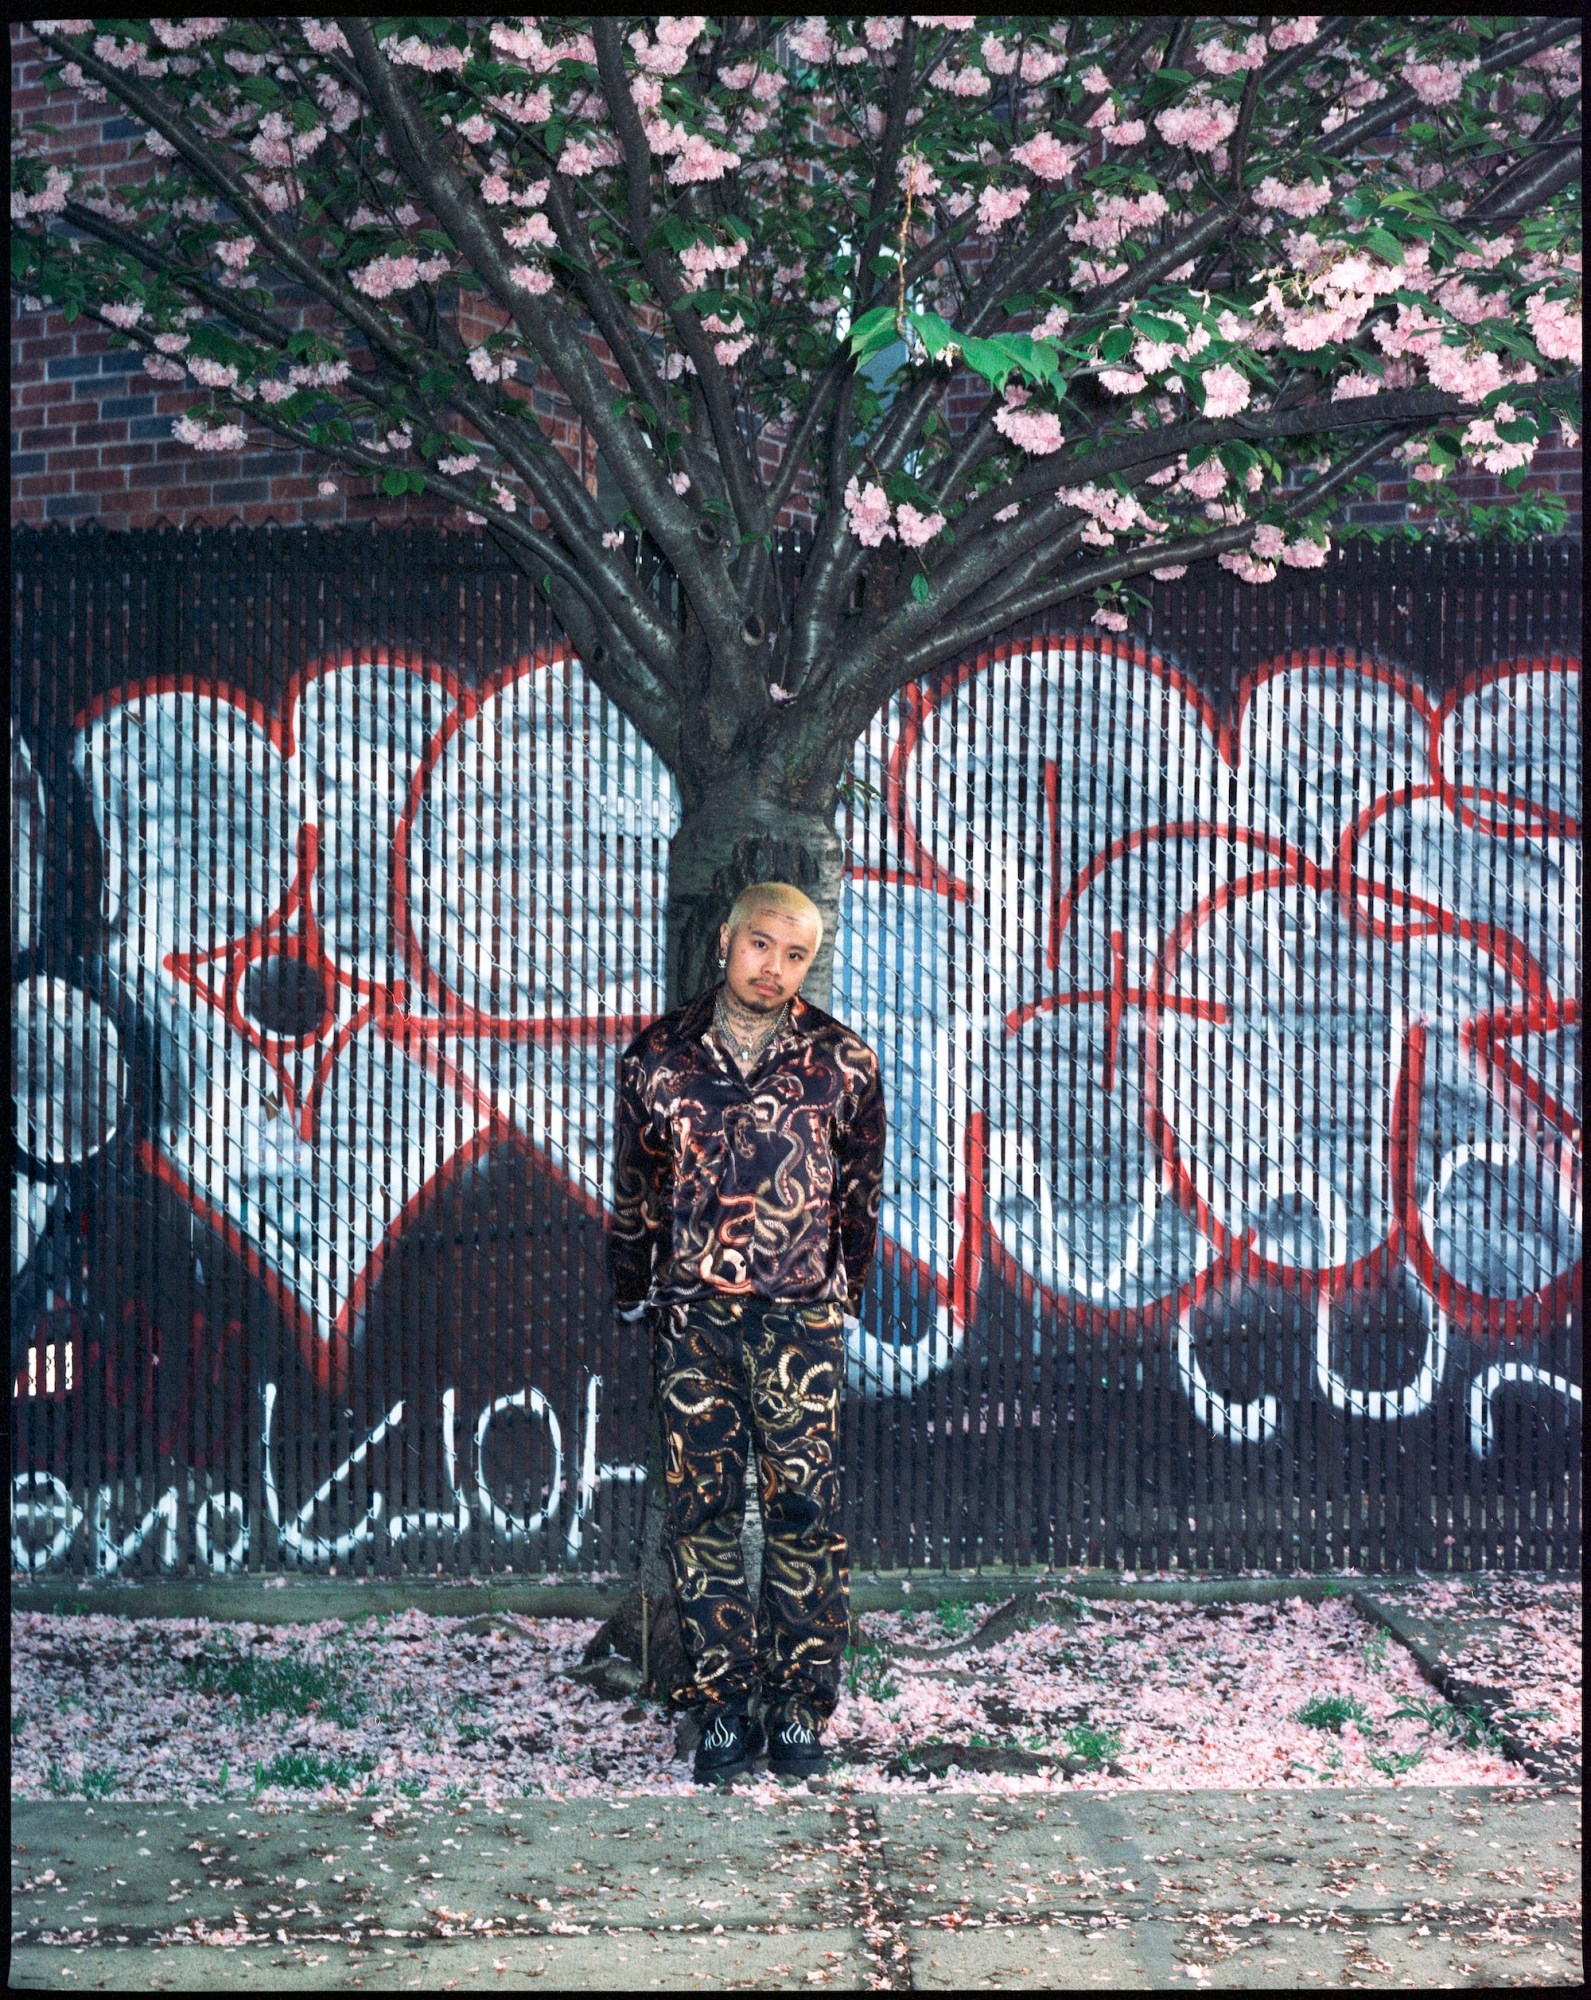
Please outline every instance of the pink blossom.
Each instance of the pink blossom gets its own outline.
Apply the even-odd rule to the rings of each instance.
[[[100,308],[101,316],[115,326],[124,330],[132,328],[144,317],[145,308],[141,301],[131,300],[125,302],[107,303]]]
[[[1400,73],[1404,81],[1424,104],[1435,106],[1450,102],[1462,94],[1465,78],[1478,67],[1475,61],[1440,60],[1436,62],[1407,62],[1402,67]]]
[[[888,499],[881,486],[871,482],[864,487],[860,485],[858,476],[853,475],[845,490],[844,503],[852,532],[865,547],[877,547],[886,539],[894,539],[895,530],[890,523],[890,509]]]
[[[13,221],[23,220],[30,214],[51,214],[63,211],[72,188],[72,175],[64,169],[52,165],[46,167],[44,187],[38,193],[30,194],[19,188],[12,188],[10,204],[10,214]]]
[[[1155,115],[1153,122],[1165,141],[1201,154],[1212,154],[1235,129],[1238,115],[1236,108],[1210,95],[1202,86],[1198,86],[1181,105],[1169,107]]]
[[[1542,355],[1550,360],[1579,362],[1582,351],[1582,312],[1573,309],[1569,300],[1550,297],[1545,291],[1538,291],[1526,299],[1525,312],[1533,336]]]
[[[614,164],[618,157],[617,150],[610,141],[600,137],[591,139],[567,139],[557,162],[557,171],[567,177],[582,178],[596,169]]]
[[[1338,378],[1332,387],[1331,400],[1335,402],[1377,395],[1385,386],[1379,377],[1364,372],[1350,372]]]
[[[246,442],[245,427],[240,423],[231,423],[212,428],[185,415],[174,419],[172,427],[172,436],[200,451],[223,452],[237,452],[243,449]]]
[[[1167,565],[1154,568],[1151,572],[1152,576],[1158,580],[1167,582],[1177,580],[1184,576],[1187,572],[1187,565]]]
[[[1433,386],[1449,391],[1465,401],[1478,401],[1505,383],[1501,362],[1497,353],[1484,349],[1472,353],[1464,347],[1442,344],[1432,348],[1424,357],[1429,378]]]
[[[1128,628],[1129,621],[1126,613],[1101,605],[1092,616],[1091,623],[1106,630],[1117,633],[1125,632]]]
[[[1078,147],[1064,144],[1051,133],[1040,133],[1010,151],[1010,159],[1030,172],[1038,179],[1048,182],[1062,182],[1070,176],[1081,154]]]
[[[1277,568],[1274,563],[1258,560],[1248,551],[1230,551],[1221,554],[1218,559],[1221,566],[1238,575],[1242,581],[1255,585],[1268,583],[1274,580]]]
[[[993,417],[994,427],[1019,449],[1032,455],[1047,455],[1059,449],[1065,441],[1059,417],[1052,412],[1018,408],[1008,403]]]
[[[1147,386],[1147,378],[1137,370],[1116,366],[1110,366],[1100,370],[1096,378],[1102,387],[1113,394],[1124,396],[1137,394]]]
[[[477,469],[481,462],[477,453],[456,454],[441,458],[437,462],[437,469],[445,475],[456,476]]]
[[[869,17],[864,20],[863,35],[867,46],[877,53],[884,53],[891,49],[899,39],[902,31],[902,23],[899,17]]]
[[[494,483],[492,490],[492,500],[502,511],[511,514],[517,511],[517,499],[503,485]]]
[[[220,241],[214,245],[214,253],[218,260],[229,269],[240,270],[251,260],[256,247],[256,239],[251,235],[243,235],[236,238]]]
[[[1300,219],[1319,213],[1331,204],[1332,192],[1329,182],[1306,181],[1292,186],[1272,175],[1264,178],[1254,192],[1253,199],[1259,207],[1278,209]]]
[[[1080,79],[1083,89],[1090,95],[1097,95],[1108,92],[1111,88],[1110,80],[1101,67],[1096,64],[1082,72]]]
[[[1000,76],[1009,75],[1016,71],[1018,59],[1016,51],[1007,47],[995,33],[984,36],[979,48],[985,65],[991,75]]]
[[[918,548],[925,545],[941,532],[945,525],[945,516],[937,511],[925,515],[909,502],[902,502],[896,510],[897,532],[902,543],[907,547]]]
[[[992,517],[994,521],[1003,523],[1015,519],[1020,510],[1020,503],[1013,502],[995,511]]]
[[[1057,339],[1062,337],[1072,315],[1065,307],[1057,305],[1049,308],[1041,319],[1031,328],[1034,338]]]
[[[557,237],[544,213],[535,211],[503,230],[504,242],[516,250],[536,247],[545,250],[557,248]]]
[[[897,172],[903,192],[910,192],[915,199],[922,199],[938,191],[941,186],[940,178],[914,151],[902,157],[897,165]]]
[[[1496,475],[1530,464],[1536,449],[1535,439],[1508,442],[1499,436],[1496,425],[1515,422],[1516,412],[1507,402],[1498,402],[1490,416],[1475,419],[1466,427],[1461,440],[1468,456]]]
[[[936,88],[965,99],[987,96],[993,86],[987,73],[969,65],[954,70],[947,64],[941,63],[931,74],[929,80]]]
[[[1300,16],[1282,20],[1272,29],[1269,38],[1271,48],[1280,51],[1310,43],[1318,36],[1321,16]]]
[[[385,298],[410,289],[419,282],[420,269],[418,260],[411,255],[380,257],[350,273],[350,281],[355,289],[373,298]]]
[[[1100,135],[1106,143],[1120,147],[1130,147],[1141,143],[1146,135],[1147,127],[1143,120],[1129,119],[1118,122],[1107,121],[1099,126]]]
[[[466,358],[468,367],[475,378],[483,382],[494,382],[503,378],[503,367],[483,346],[471,349]]]
[[[1212,500],[1222,492],[1227,482],[1227,472],[1219,458],[1212,454],[1195,469],[1184,468],[1178,481],[1179,488],[1204,501]]]
[[[1240,372],[1229,364],[1221,364],[1202,373],[1201,384],[1204,394],[1204,413],[1207,418],[1218,419],[1236,414],[1248,406],[1251,399],[1251,385]]]
[[[1201,65],[1212,74],[1224,76],[1245,71],[1263,63],[1266,53],[1266,41],[1260,34],[1251,34],[1244,43],[1233,49],[1215,37],[1197,46],[1195,54]]]
[[[692,134],[668,168],[666,178],[673,185],[717,181],[740,164],[740,156],[732,150],[716,147],[701,134]]]
[[[419,36],[409,36],[400,40],[390,39],[383,46],[383,54],[389,62],[416,67],[432,74],[455,73],[463,69],[467,60],[467,51],[447,44],[429,43]]]
[[[671,475],[669,483],[675,493],[682,496],[690,490],[692,482],[690,476],[682,470]]]
[[[1320,568],[1325,566],[1330,548],[1329,540],[1322,542],[1302,537],[1286,545],[1281,552],[1281,560],[1285,565],[1301,568]]]
[[[517,287],[532,296],[544,296],[554,289],[554,277],[544,266],[533,266],[522,262],[510,267],[509,277]]]
[[[816,64],[827,62],[833,56],[833,43],[828,31],[824,17],[807,17],[787,35],[788,46],[802,60]]]
[[[613,550],[623,547],[624,537],[622,531],[614,529],[604,533],[601,538],[602,547]]]
[[[1028,48],[1021,57],[1020,76],[1023,83],[1030,85],[1042,84],[1060,72],[1065,66],[1065,57],[1057,51],[1040,48]]]
[[[991,185],[984,188],[978,199],[979,234],[993,235],[1018,213],[1031,197],[1027,188],[1004,190]]]
[[[1281,556],[1287,540],[1281,529],[1273,524],[1262,524],[1256,527],[1250,546],[1256,556],[1267,559],[1273,559]]]
[[[201,357],[189,359],[188,369],[193,378],[203,386],[215,389],[230,389],[237,385],[239,378],[236,366]]]

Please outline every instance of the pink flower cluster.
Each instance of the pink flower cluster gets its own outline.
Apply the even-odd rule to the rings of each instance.
[[[616,147],[607,138],[596,137],[589,139],[571,138],[566,140],[557,162],[557,172],[572,178],[583,178],[595,170],[615,164],[619,156]]]
[[[792,52],[804,61],[819,64],[829,61],[835,49],[823,17],[806,17],[798,26],[787,33],[787,43]]]
[[[1437,106],[1453,101],[1461,94],[1466,77],[1478,67],[1476,62],[1443,59],[1435,62],[1410,61],[1402,66],[1400,73],[1405,83],[1425,105]]]
[[[945,518],[941,512],[935,511],[924,514],[909,502],[901,502],[896,508],[896,529],[900,540],[906,547],[917,548],[924,546],[938,535],[945,526]]]
[[[1138,528],[1162,532],[1166,523],[1152,520],[1134,494],[1089,482],[1083,485],[1057,488],[1056,498],[1087,516],[1081,539],[1095,547],[1113,547],[1116,534]]]
[[[982,190],[977,203],[979,215],[978,233],[991,236],[1018,214],[1031,197],[1028,188],[1003,189],[990,185]]]
[[[1291,186],[1272,175],[1264,177],[1254,192],[1253,199],[1258,207],[1277,209],[1301,219],[1317,214],[1330,205],[1332,194],[1331,183],[1308,181]]]
[[[503,21],[494,21],[488,33],[492,46],[502,53],[522,62],[538,75],[547,74],[565,60],[595,64],[594,42],[589,34],[577,34],[557,43],[547,44],[534,19],[522,17],[522,25],[516,28]]]
[[[445,274],[449,267],[449,260],[441,254],[422,261],[408,254],[382,256],[350,273],[350,283],[365,296],[382,299],[413,288],[419,282],[431,282]]]
[[[101,317],[122,330],[129,330],[143,318],[145,309],[141,301],[131,301],[107,303],[100,308]]]
[[[1070,240],[1104,250],[1115,249],[1136,229],[1152,227],[1166,215],[1169,204],[1158,190],[1152,189],[1138,196],[1111,194],[1095,197],[1093,215],[1080,214],[1067,225],[1066,233]]]
[[[1305,46],[1317,39],[1321,17],[1315,16],[1299,16],[1284,20],[1272,29],[1269,39],[1272,49],[1280,51],[1299,46]]]
[[[1229,364],[1221,364],[1201,373],[1201,384],[1204,394],[1204,415],[1208,418],[1217,419],[1236,414],[1248,406],[1251,398],[1250,384],[1240,372]]]
[[[727,272],[737,268],[747,255],[749,246],[744,240],[732,238],[727,243],[717,244],[700,242],[687,245],[680,251],[680,262],[683,267],[685,290],[697,291],[705,284],[708,274],[716,271]]]
[[[172,436],[200,451],[221,452],[236,452],[242,450],[246,442],[245,427],[239,422],[212,427],[185,415],[174,419],[172,427]]]
[[[993,426],[1017,448],[1031,455],[1048,455],[1059,449],[1065,441],[1059,417],[1052,412],[1024,408],[1009,396],[1005,406],[994,414]]]
[[[1238,117],[1237,108],[1215,98],[1204,86],[1197,86],[1182,104],[1169,107],[1155,115],[1153,123],[1167,144],[1185,147],[1196,154],[1212,154],[1223,144],[1235,128]]]
[[[1264,37],[1256,33],[1248,36],[1242,44],[1235,48],[1213,38],[1197,46],[1195,53],[1201,65],[1212,74],[1224,76],[1245,71],[1264,63],[1268,47]]]
[[[1468,456],[1493,474],[1501,474],[1528,465],[1534,457],[1536,446],[1535,439],[1508,441],[1499,436],[1497,424],[1513,424],[1518,414],[1505,400],[1497,404],[1490,416],[1477,418],[1466,427],[1461,440]]]
[[[1255,585],[1268,583],[1274,580],[1277,572],[1275,563],[1259,559],[1247,550],[1223,552],[1218,559],[1220,565],[1239,576],[1245,582]]]
[[[875,482],[861,483],[859,476],[853,475],[845,490],[844,503],[851,531],[865,547],[879,547],[885,540],[898,538],[908,547],[922,547],[942,531],[945,524],[944,516],[936,511],[925,515],[910,502],[902,502],[895,511],[895,519],[892,525],[890,503],[882,487]]]
[[[14,186],[10,196],[10,217],[13,222],[23,220],[31,214],[49,214],[63,212],[72,187],[72,175],[64,169],[51,165],[46,167],[44,186],[33,194]]]
[[[511,247],[516,249],[539,248],[546,251],[556,248],[558,239],[546,215],[539,211],[534,211],[503,230],[503,240]]]
[[[1012,162],[1024,167],[1038,179],[1050,183],[1064,182],[1070,175],[1082,153],[1077,146],[1064,144],[1051,133],[1041,133],[1012,149],[1009,156]]]
[[[702,134],[692,134],[687,137],[667,170],[666,178],[673,185],[718,181],[740,164],[740,156],[733,150],[715,146]]]
[[[1579,362],[1582,354],[1582,312],[1573,308],[1569,300],[1552,297],[1544,291],[1538,291],[1526,299],[1525,312],[1536,345],[1546,359]]]

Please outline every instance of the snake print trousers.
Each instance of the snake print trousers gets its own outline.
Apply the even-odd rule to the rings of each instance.
[[[835,1304],[787,1305],[753,1298],[723,1298],[667,1306],[653,1313],[655,1366],[664,1431],[666,1478],[663,1542],[671,1567],[693,1684],[673,1690],[676,1701],[701,1707],[747,1707],[761,1684],[771,1706],[800,1705],[820,1724],[836,1706],[848,1629],[849,1574],[837,1476],[838,1410],[846,1356],[840,1310]],[[748,1451],[757,1450],[765,1543],[762,1590],[754,1613],[745,1576],[741,1536]]]

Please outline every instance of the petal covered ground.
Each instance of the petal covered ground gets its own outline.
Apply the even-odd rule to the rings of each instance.
[[[81,1795],[198,1802],[225,1796],[286,1805],[376,1795],[401,1811],[409,1800],[691,1793],[671,1720],[652,1702],[622,1707],[569,1678],[596,1620],[439,1616],[413,1609],[391,1617],[294,1625],[20,1612],[12,1620],[12,1797]],[[1057,1592],[1041,1622],[980,1639],[965,1608],[864,1614],[828,1739],[836,1773],[813,1784],[868,1792],[1486,1784],[1524,1781],[1484,1726],[1440,1701],[1407,1652],[1342,1600],[1203,1605],[1085,1601]],[[1531,1727],[1561,1746],[1579,1737],[1579,1587],[1505,1577],[1517,1707],[1543,1710]]]

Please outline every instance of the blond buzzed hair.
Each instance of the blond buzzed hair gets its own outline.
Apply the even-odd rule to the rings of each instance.
[[[814,923],[816,927],[814,954],[822,947],[825,921],[815,903],[803,892],[792,884],[776,881],[766,881],[749,885],[735,898],[726,921],[732,938],[739,927],[760,911],[771,910]]]

